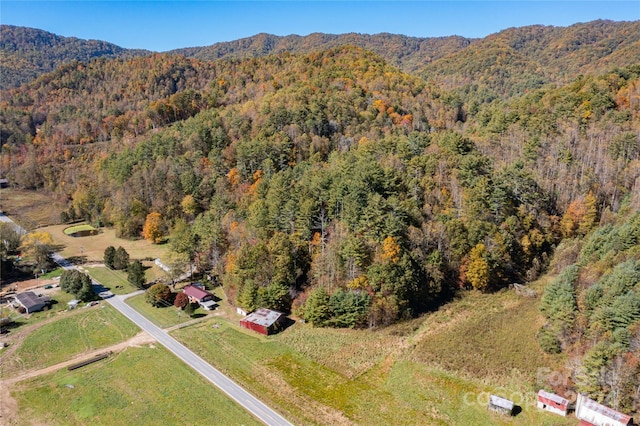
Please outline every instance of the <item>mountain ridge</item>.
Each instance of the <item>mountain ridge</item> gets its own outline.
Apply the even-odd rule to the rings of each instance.
[[[232,41],[197,47],[188,47],[162,52],[126,49],[107,42],[58,36],[41,30],[1,25],[0,66],[2,73],[0,89],[15,87],[72,60],[87,61],[97,57],[127,58],[155,53],[181,55],[207,61],[229,58],[244,59],[282,53],[304,54],[344,45],[351,45],[372,51],[403,71],[417,75],[447,89],[484,92],[486,98],[507,97],[549,84],[564,84],[582,73],[590,73],[603,68],[623,67],[640,61],[640,21],[620,21],[598,20],[564,27],[539,25],[508,28],[481,38],[467,38],[457,35],[434,37],[414,37],[391,33],[365,34],[355,33],[337,34],[313,33],[305,36],[295,35],[280,36],[262,33]],[[59,47],[52,52],[48,49],[37,49],[38,41]],[[531,81],[520,82],[520,76],[526,72]]]
[[[65,37],[39,29],[2,24],[0,30],[0,90],[19,86],[21,84],[31,81],[40,75],[54,70],[58,67],[74,60],[85,61],[100,57],[115,58],[126,58],[150,54],[150,51],[138,49],[127,49],[105,41],[91,39],[87,40],[75,37]]]

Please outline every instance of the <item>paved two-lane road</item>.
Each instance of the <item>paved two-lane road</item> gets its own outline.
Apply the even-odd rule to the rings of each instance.
[[[244,408],[267,425],[283,425],[292,426],[289,422],[281,416],[220,372],[200,357],[187,348],[125,303],[126,296],[116,296],[105,300],[144,331],[148,333],[175,355],[199,373]]]
[[[293,426],[288,421],[234,382],[186,347],[170,336],[163,330],[156,326],[135,310],[125,303],[124,299],[132,295],[114,296],[105,300],[144,331],[149,334],[184,362],[195,370],[250,413],[267,425],[280,426]],[[75,269],[74,265],[57,253],[51,256],[55,262],[65,269]],[[0,221],[13,223],[23,234],[27,232],[13,222],[10,218],[0,213]],[[94,285],[100,286],[100,284],[94,281]]]

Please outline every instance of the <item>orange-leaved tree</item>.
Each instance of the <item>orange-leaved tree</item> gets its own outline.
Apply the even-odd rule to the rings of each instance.
[[[163,238],[162,221],[162,217],[160,213],[156,212],[150,212],[146,217],[146,218],[142,233],[143,238],[157,245]]]

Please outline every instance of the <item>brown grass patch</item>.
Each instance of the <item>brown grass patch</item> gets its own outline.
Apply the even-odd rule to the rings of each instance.
[[[42,226],[46,226],[60,223],[60,214],[64,209],[64,203],[59,201],[55,194],[41,191],[31,191],[12,188],[0,189],[0,211],[2,211],[13,220],[27,230],[32,230]]]

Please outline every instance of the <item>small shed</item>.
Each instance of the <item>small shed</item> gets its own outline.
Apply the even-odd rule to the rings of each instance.
[[[545,390],[539,390],[537,397],[537,407],[543,410],[549,411],[559,415],[566,416],[568,408],[569,401],[566,399],[556,394],[544,391]]]
[[[27,313],[31,313],[39,311],[45,308],[51,301],[50,297],[46,296],[37,296],[34,292],[29,291],[17,294],[16,293],[15,299],[17,303],[24,307]]]
[[[514,404],[513,402],[504,398],[494,395],[490,395],[488,409],[497,413],[505,415],[512,415]]]
[[[632,424],[632,420],[631,416],[624,414],[604,405],[601,404],[581,394],[578,394],[576,405],[576,410],[575,414],[582,424],[597,426],[627,426]]]
[[[286,317],[283,313],[265,308],[259,308],[241,320],[240,321],[240,325],[245,328],[255,331],[264,335],[270,335],[278,332],[284,323]]]

